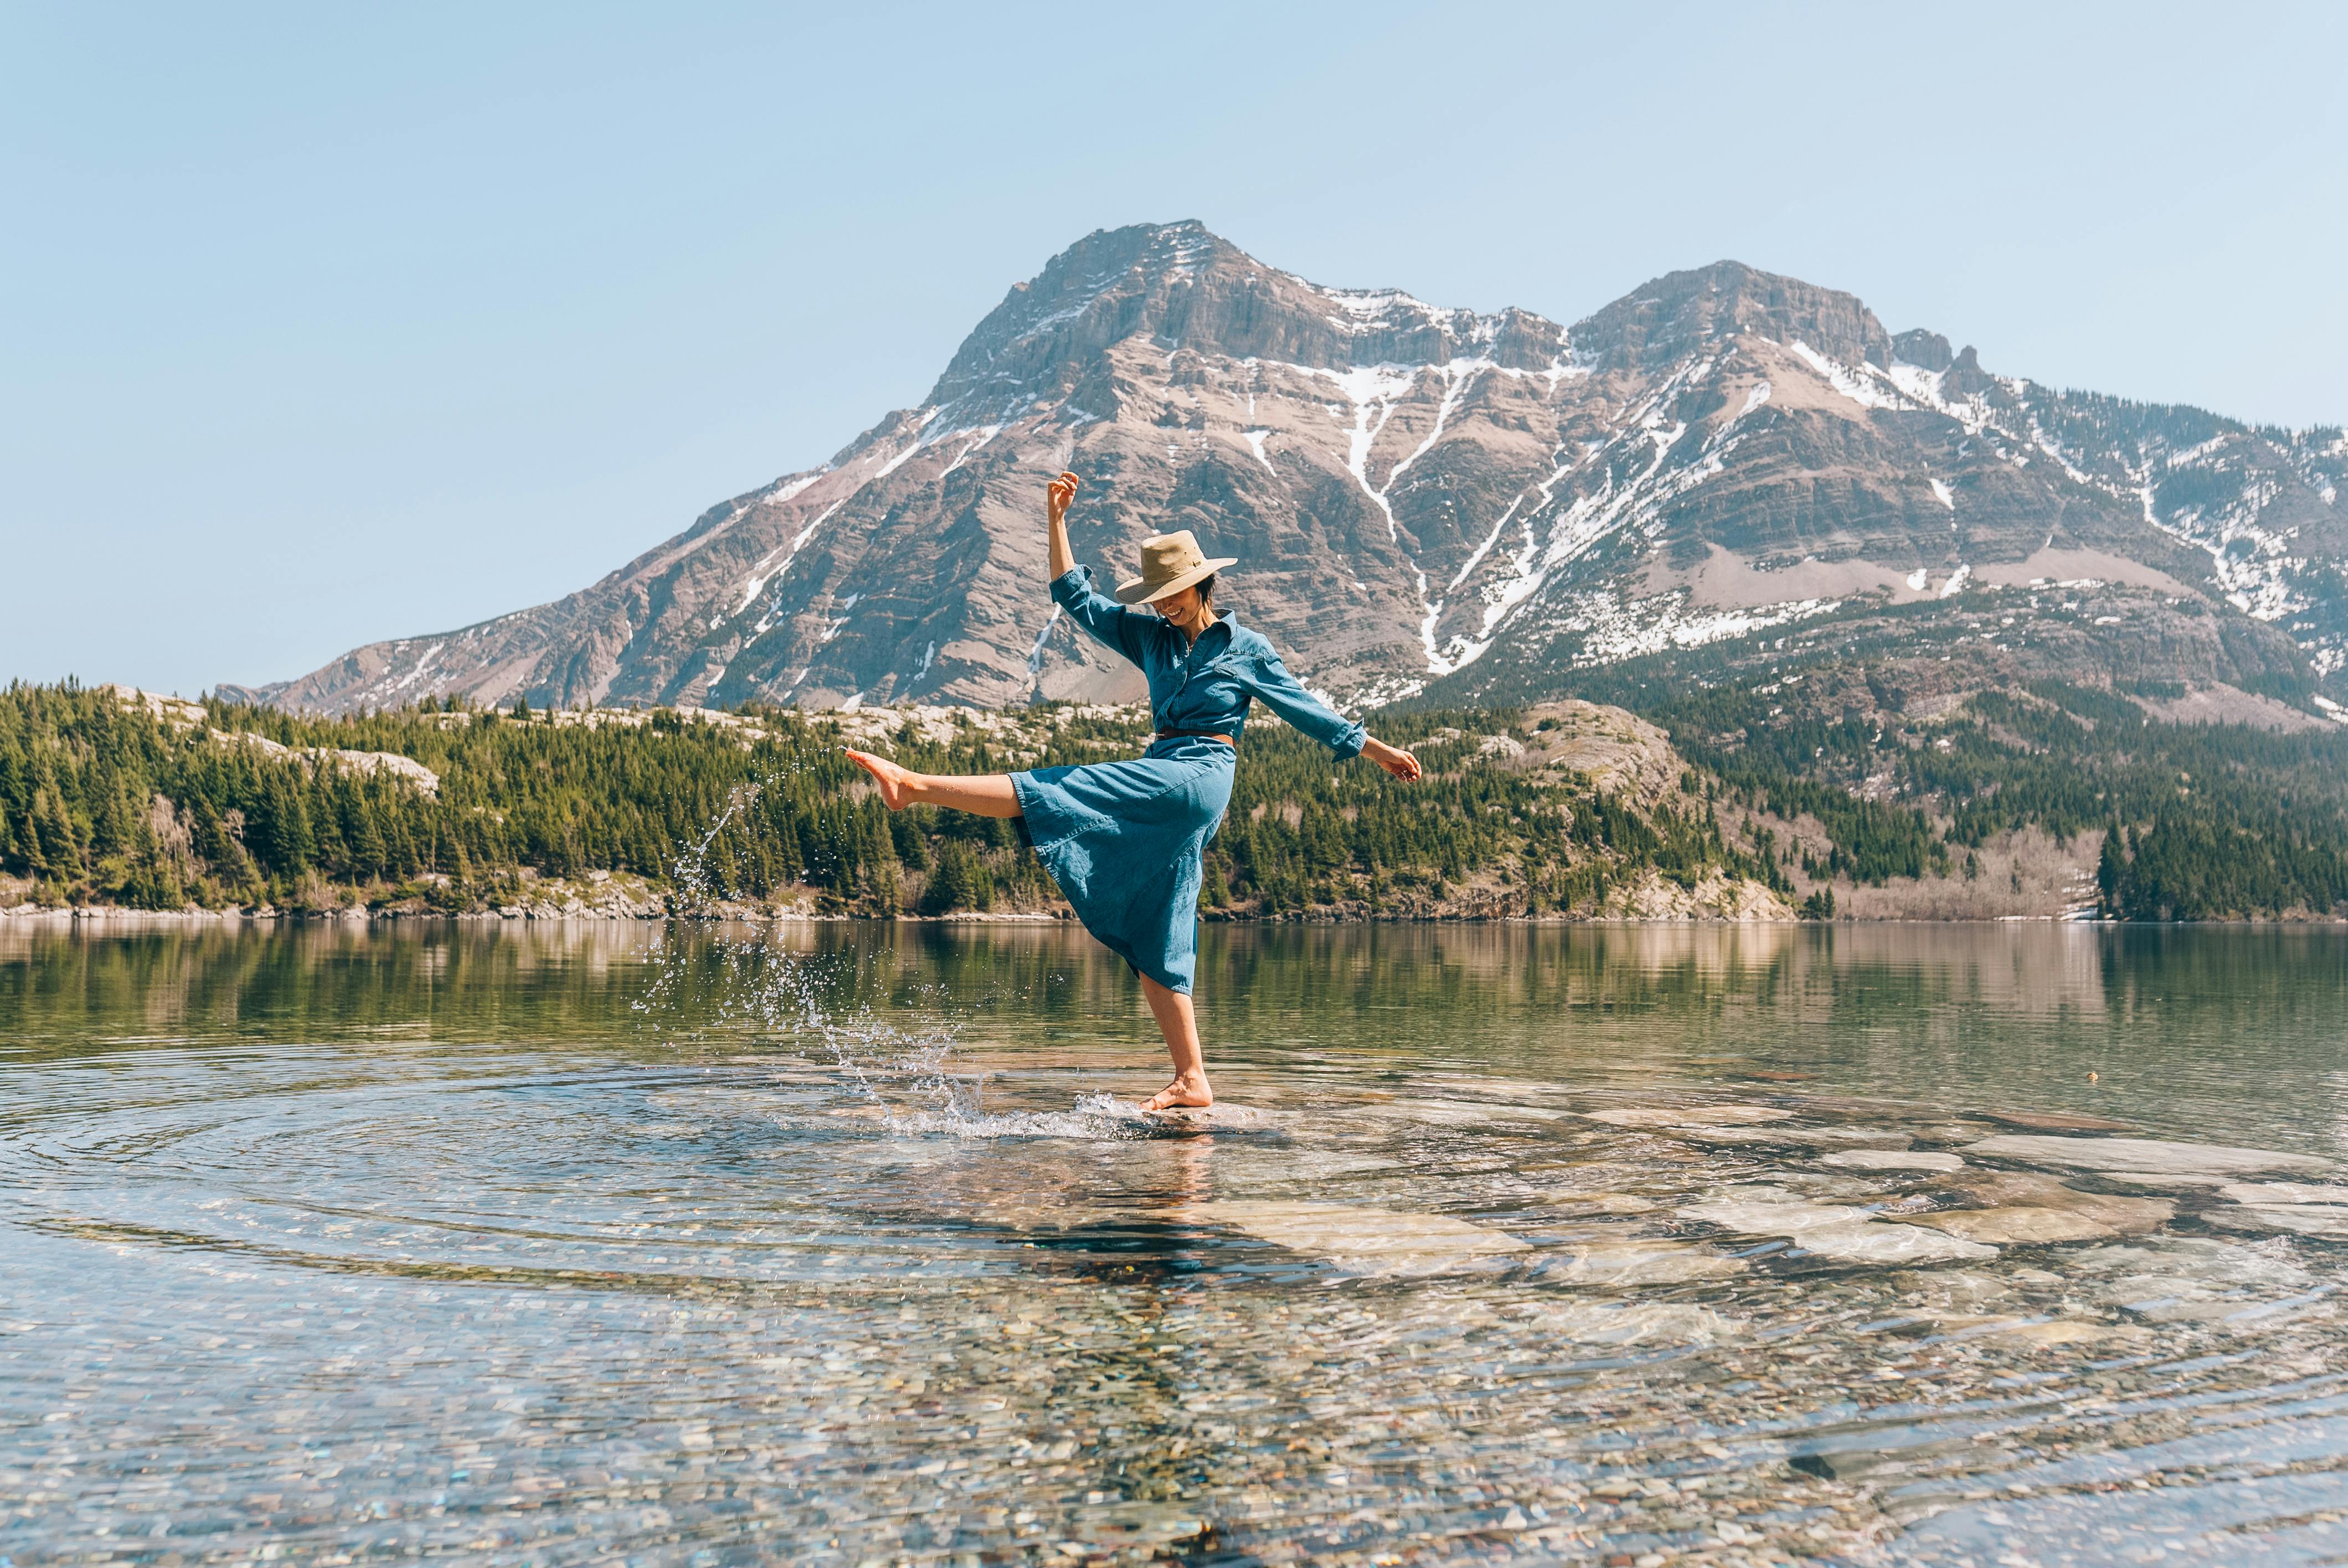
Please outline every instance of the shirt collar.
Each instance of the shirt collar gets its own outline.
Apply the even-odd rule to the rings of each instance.
[[[1236,623],[1231,620],[1229,611],[1218,617],[1195,639],[1188,642],[1183,649],[1186,659],[1194,654],[1202,644],[1219,630],[1222,630],[1227,641],[1231,634]]]

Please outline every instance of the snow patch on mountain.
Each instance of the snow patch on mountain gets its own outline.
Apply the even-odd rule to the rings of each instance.
[[[1572,661],[1576,668],[1589,668],[1674,649],[1688,649],[1737,638],[1838,610],[1840,600],[1812,599],[1746,609],[1701,610],[1692,606],[1684,590],[1635,600],[1612,585],[1577,590],[1570,595],[1560,626],[1582,636]]]
[[[1045,622],[1028,651],[1026,667],[1031,679],[1040,678],[1049,637],[1063,617],[1063,608],[1056,602]]]
[[[747,595],[737,615],[747,610],[770,583],[778,583],[786,577],[808,541],[825,523],[861,489],[841,497],[819,515],[790,540],[785,559],[771,573],[756,579],[755,590]],[[779,615],[779,610],[770,610],[756,623],[751,633],[753,639],[762,635],[773,626]]]
[[[1865,366],[1865,375],[1828,357],[1799,340],[1790,341],[1786,346],[1807,362],[1838,393],[1865,409],[1899,408],[1905,400],[1894,394],[1887,394],[1876,378],[1882,374],[1872,366]]]
[[[1288,368],[1324,375],[1336,384],[1354,406],[1354,420],[1349,435],[1344,466],[1385,520],[1390,542],[1402,551],[1424,612],[1418,629],[1429,673],[1441,676],[1458,666],[1436,647],[1435,632],[1445,605],[1428,595],[1428,576],[1406,548],[1390,498],[1393,485],[1404,471],[1437,443],[1462,395],[1479,373],[1494,368],[1488,359],[1459,357],[1441,365],[1418,366],[1386,364],[1355,367],[1343,372],[1311,372],[1302,365]],[[1433,426],[1422,442],[1390,469],[1385,486],[1372,484],[1367,466],[1377,439],[1403,399],[1414,389],[1422,372],[1442,375],[1446,384]]]
[[[2310,562],[2291,551],[2290,534],[2263,528],[2259,522],[2260,510],[2275,497],[2276,487],[2271,478],[2251,477],[2231,499],[2213,507],[2183,506],[2164,518],[2157,509],[2156,487],[2147,480],[2139,487],[2147,521],[2173,538],[2209,555],[2213,577],[2222,596],[2237,609],[2259,620],[2272,621],[2309,610],[2312,601],[2297,584]],[[2170,470],[2205,466],[2209,443],[2172,457],[2164,466]]]
[[[1688,427],[1668,413],[1685,386],[1709,374],[1715,362],[1708,357],[1684,364],[1635,407],[1616,436],[1562,463],[1537,486],[1541,497],[1522,520],[1523,548],[1509,554],[1502,572],[1480,590],[1484,611],[1478,634],[1453,638],[1441,652],[1446,672],[1463,668],[1486,654],[1526,605],[1538,601],[1551,580],[1610,538],[1632,528],[1653,532],[1664,505],[1723,472],[1723,459],[1737,445],[1740,422],[1766,402],[1749,395],[1743,410],[1715,429],[1692,461],[1668,470],[1664,465]],[[1597,487],[1555,512],[1558,488],[1568,479],[1589,471],[1601,476]],[[1469,568],[1480,562],[1519,509],[1513,502],[1493,536],[1478,552]],[[1626,481],[1615,481],[1616,457],[1642,464]],[[1585,610],[1551,621],[1557,630],[1576,630],[1575,617],[1595,612]]]

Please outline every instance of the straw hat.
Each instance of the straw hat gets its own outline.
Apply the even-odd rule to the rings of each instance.
[[[1236,558],[1206,559],[1191,531],[1182,530],[1147,538],[1141,543],[1142,576],[1118,583],[1113,596],[1120,604],[1151,603],[1191,586],[1221,569],[1237,564]]]

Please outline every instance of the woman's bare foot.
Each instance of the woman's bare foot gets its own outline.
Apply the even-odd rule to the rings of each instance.
[[[847,756],[871,775],[887,807],[893,812],[901,809],[912,800],[912,781],[918,776],[891,760],[857,750],[843,748]]]
[[[1179,1074],[1169,1085],[1141,1103],[1139,1108],[1146,1112],[1178,1108],[1205,1108],[1214,1104],[1214,1094],[1203,1071]]]

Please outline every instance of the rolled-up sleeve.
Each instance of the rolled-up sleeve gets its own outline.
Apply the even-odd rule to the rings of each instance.
[[[1088,567],[1076,566],[1050,583],[1050,595],[1055,603],[1100,642],[1138,665],[1142,665],[1148,628],[1146,618],[1122,606],[1092,587]]]
[[[1360,753],[1368,733],[1361,723],[1347,720],[1308,692],[1285,668],[1278,654],[1267,648],[1254,657],[1247,683],[1252,693],[1292,726],[1331,748],[1339,759],[1350,758]]]

